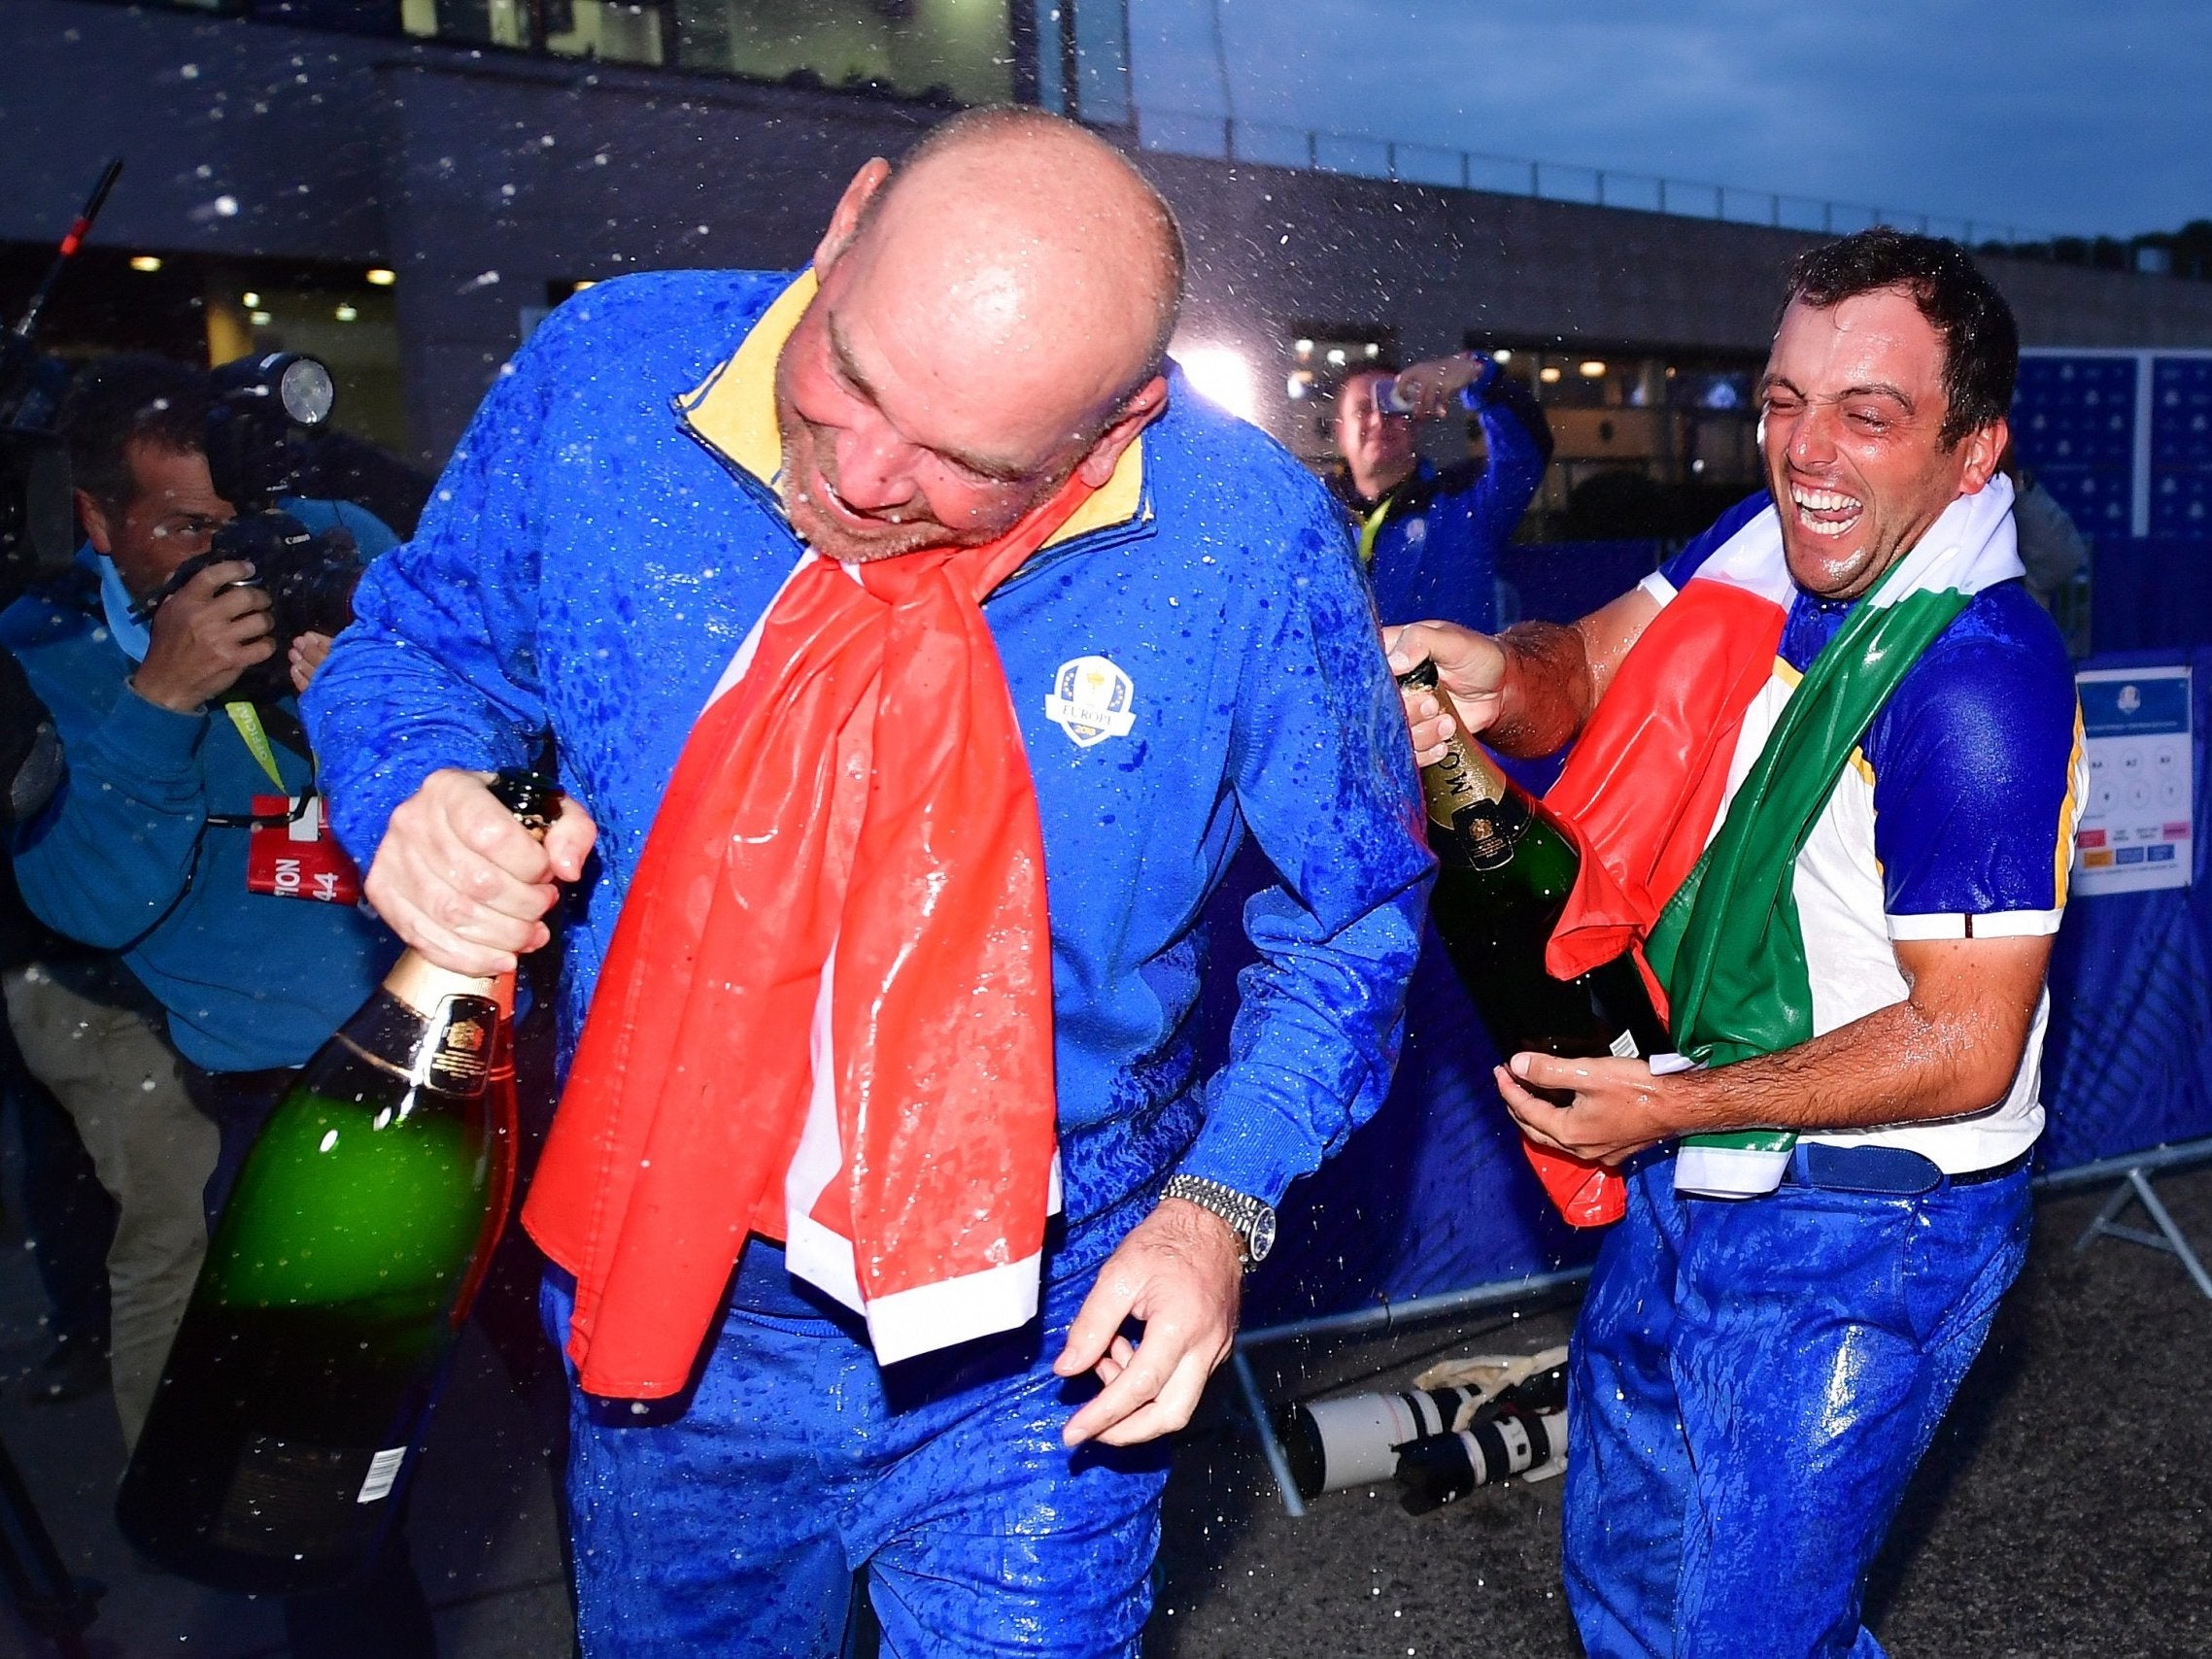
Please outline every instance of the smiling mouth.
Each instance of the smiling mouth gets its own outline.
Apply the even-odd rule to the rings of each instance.
[[[1793,484],[1789,491],[1797,522],[1807,532],[1825,537],[1840,537],[1855,526],[1863,512],[1863,502],[1836,491],[1817,490]]]
[[[801,493],[817,507],[851,530],[864,532],[868,530],[902,526],[905,521],[898,512],[863,512],[846,501],[818,467],[814,472],[811,485],[801,487]]]

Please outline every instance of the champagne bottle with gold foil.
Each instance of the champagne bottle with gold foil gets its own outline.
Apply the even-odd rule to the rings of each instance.
[[[1422,769],[1428,837],[1440,864],[1432,900],[1432,918],[1455,970],[1503,1056],[1529,1050],[1564,1057],[1651,1056],[1669,1049],[1668,1037],[1634,961],[1625,954],[1568,982],[1552,977],[1545,967],[1546,950],[1580,870],[1580,852],[1556,815],[1508,778],[1490,756],[1463,733],[1455,733],[1443,759]],[[1578,1226],[1600,1225],[1619,1217],[1624,1195],[1619,1176],[1601,1167],[1524,1144],[1533,1166],[1566,1219]],[[1399,678],[1408,689],[1434,691],[1438,684],[1434,663],[1424,661]]]
[[[218,1588],[291,1595],[343,1583],[369,1563],[395,1512],[459,1332],[506,1219],[514,1181],[517,1132],[511,1033],[514,975],[480,979],[440,968],[407,951],[373,997],[302,1069],[255,1142],[221,1216],[118,1499],[118,1519],[130,1541],[166,1567]],[[539,835],[560,809],[555,786],[530,772],[502,772],[492,792]]]

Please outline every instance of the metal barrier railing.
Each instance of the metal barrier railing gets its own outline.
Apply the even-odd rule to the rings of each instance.
[[[1140,107],[1137,123],[1141,148],[1200,157],[1286,167],[1808,231],[1837,235],[1881,224],[1957,239],[1970,246],[1994,243],[2012,246],[2060,240],[2053,233],[2010,223],[1866,205],[1610,168],[1598,168],[1482,152],[1416,141],[1382,138],[1190,112]]]

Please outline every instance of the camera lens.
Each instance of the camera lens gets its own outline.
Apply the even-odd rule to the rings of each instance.
[[[302,426],[320,425],[329,416],[334,400],[334,384],[327,368],[315,358],[302,356],[295,359],[283,370],[278,385],[278,394],[288,417]]]

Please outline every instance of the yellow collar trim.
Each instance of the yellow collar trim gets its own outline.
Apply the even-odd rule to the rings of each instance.
[[[677,400],[690,427],[717,452],[763,483],[772,485],[782,465],[782,444],[775,401],[775,374],[781,352],[815,294],[818,285],[811,269],[802,270],[755,323],[732,356],[715,368],[701,385]]]
[[[719,454],[764,484],[772,486],[782,465],[782,443],[774,392],[776,368],[782,351],[818,289],[813,271],[802,270],[754,325],[732,357],[720,365],[698,387],[676,401],[691,429]],[[1112,476],[1044,544],[1051,547],[1101,529],[1126,525],[1150,516],[1144,494],[1142,434],[1122,453]]]

